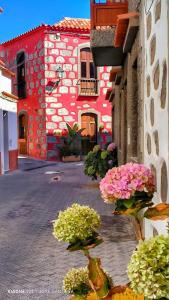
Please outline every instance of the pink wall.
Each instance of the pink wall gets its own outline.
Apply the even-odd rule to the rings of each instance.
[[[100,81],[100,89],[99,96],[79,96],[77,82],[79,78],[78,74],[79,70],[78,60],[79,58],[79,45],[89,42],[89,36],[83,36],[78,32],[73,34],[61,32],[57,35],[56,32],[47,31],[42,25],[38,30],[33,31],[26,35],[10,42],[4,45],[6,52],[6,60],[13,71],[16,71],[15,62],[17,52],[24,50],[27,56],[26,67],[27,98],[19,100],[18,107],[18,113],[23,110],[28,113],[28,155],[39,158],[46,159],[59,159],[59,152],[57,146],[60,142],[60,138],[56,135],[66,127],[66,121],[70,124],[78,123],[80,114],[89,111],[98,113],[99,117],[99,125],[103,123],[105,133],[98,136],[100,143],[105,143],[107,139],[111,140],[111,104],[105,98],[106,91],[110,84],[108,81],[110,68],[107,67],[99,69],[98,74]],[[64,77],[61,81],[58,86],[52,93],[48,91],[49,83],[56,81],[56,68],[60,65],[64,70]],[[16,85],[14,85],[14,91],[16,94]]]

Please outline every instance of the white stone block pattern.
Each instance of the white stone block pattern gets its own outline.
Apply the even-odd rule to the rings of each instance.
[[[65,116],[64,119],[66,122],[72,122],[76,120],[71,116]]]
[[[51,122],[47,122],[46,124],[46,128],[49,130],[52,129],[56,129],[57,127],[55,123]]]
[[[68,87],[64,86],[63,86],[59,88],[59,92],[62,94],[67,94],[68,92]]]
[[[47,41],[45,41],[44,44],[45,48],[54,48],[54,43]]]
[[[51,118],[53,122],[58,122],[62,121],[62,117],[60,116],[52,116],[52,118]]]
[[[65,108],[60,108],[62,109],[58,109],[58,115],[61,115],[59,116],[64,115],[68,115],[69,113],[67,109]]]
[[[62,42],[58,42],[60,43],[56,42],[55,45],[56,48],[65,49],[66,49],[66,43]]]
[[[46,109],[46,114],[49,115],[54,115],[56,113],[56,109],[53,109],[50,108]]]
[[[111,116],[105,115],[102,116],[102,121],[105,122],[111,122]]]
[[[65,61],[64,57],[60,56],[59,55],[56,59],[56,63],[64,63]]]
[[[52,97],[46,97],[46,102],[50,103],[55,102],[59,101],[56,99],[58,98]]]

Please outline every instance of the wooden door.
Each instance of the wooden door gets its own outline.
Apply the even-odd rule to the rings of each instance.
[[[85,154],[86,154],[93,149],[93,148],[97,143],[97,115],[96,115],[92,113],[86,113],[82,115],[81,120],[81,128],[84,128],[84,130],[82,133],[82,153]]]
[[[18,125],[19,129],[19,154],[24,155],[28,154],[27,153],[27,116],[26,114],[22,114],[20,115],[19,116],[19,127]]]

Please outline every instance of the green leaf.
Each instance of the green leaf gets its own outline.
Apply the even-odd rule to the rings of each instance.
[[[123,200],[123,203],[126,208],[131,208],[135,202],[136,201],[132,198],[131,198],[127,200]]]
[[[71,251],[86,250],[93,248],[94,248],[99,245],[103,242],[102,238],[99,237],[97,233],[94,233],[93,236],[92,236],[84,241],[79,240],[74,243],[69,245],[67,248],[67,250]]]
[[[78,131],[78,124],[76,122],[73,127],[74,132],[75,131]]]

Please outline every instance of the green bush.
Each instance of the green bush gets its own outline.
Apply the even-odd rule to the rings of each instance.
[[[115,146],[114,149],[110,151],[106,149],[104,149],[102,150],[99,145],[96,145],[93,149],[93,150],[88,153],[85,159],[85,163],[84,161],[85,166],[84,171],[85,175],[86,175],[92,178],[92,180],[97,180],[98,177],[103,178],[109,169],[113,168],[113,167],[117,166],[117,150]],[[108,146],[108,148],[112,148],[110,147]]]
[[[62,140],[63,144],[60,148],[60,152],[62,157],[65,156],[75,155],[77,156],[81,154],[81,141],[82,137],[81,136],[81,132],[85,129],[78,129],[78,125],[76,124],[72,127],[68,124],[66,124],[67,128],[67,131],[65,136],[62,136]]]

